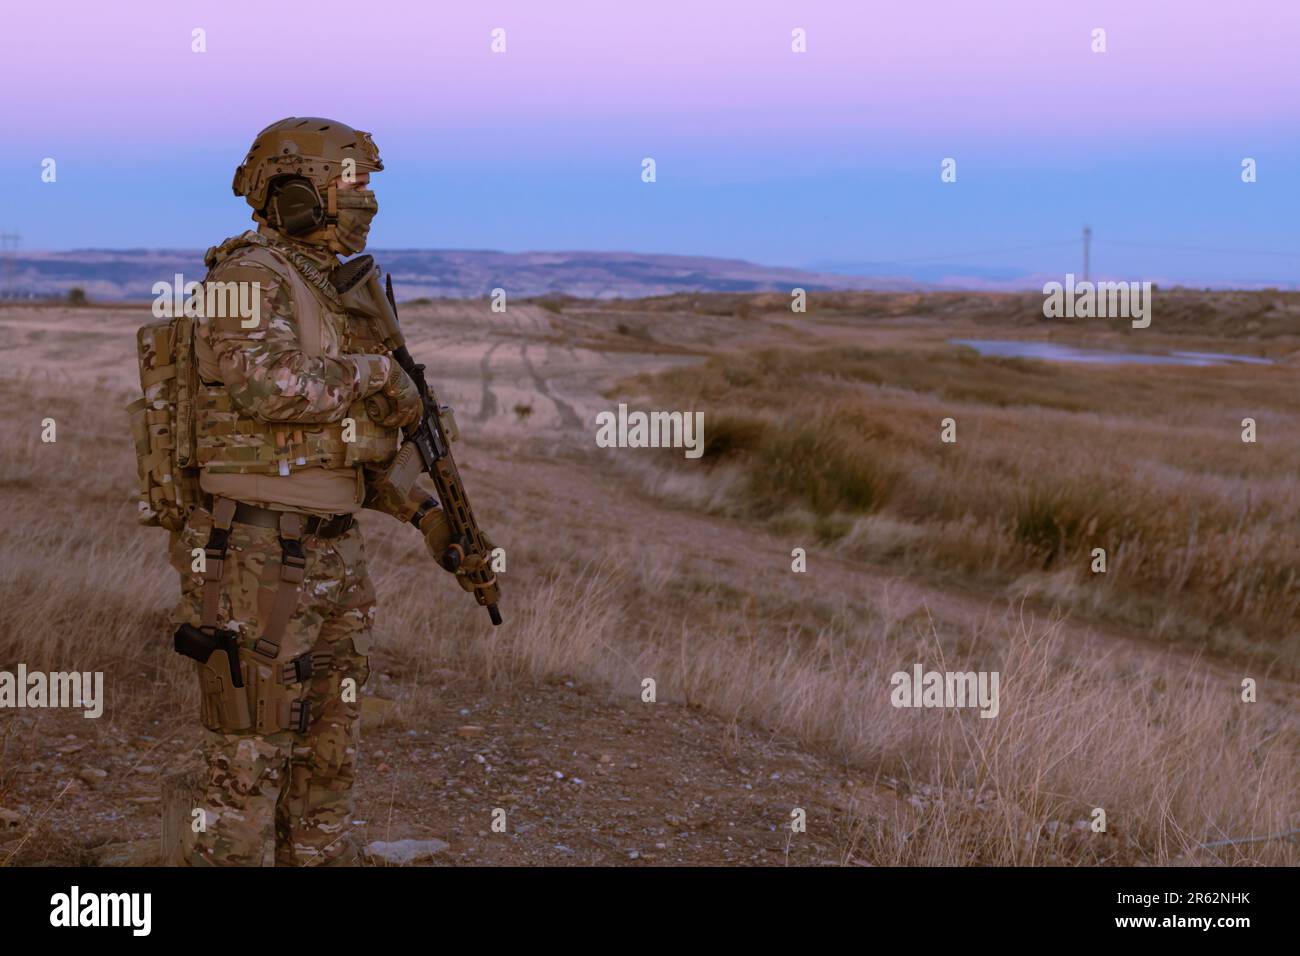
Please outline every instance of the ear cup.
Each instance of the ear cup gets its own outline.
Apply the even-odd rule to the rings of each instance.
[[[324,222],[324,212],[318,195],[313,185],[305,179],[294,179],[277,188],[271,200],[271,206],[280,230],[290,236],[307,234],[319,228]]]

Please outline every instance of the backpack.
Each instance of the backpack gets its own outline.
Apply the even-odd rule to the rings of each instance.
[[[141,524],[180,531],[189,514],[199,503],[198,467],[195,458],[195,398],[198,383],[193,350],[194,318],[182,316],[142,326],[137,332],[137,351],[142,397],[126,406],[136,453]]]

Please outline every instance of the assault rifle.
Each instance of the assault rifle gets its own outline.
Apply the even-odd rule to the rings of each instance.
[[[416,428],[404,432],[405,442],[398,455],[409,455],[413,448],[423,472],[429,474],[447,518],[451,533],[451,543],[438,560],[447,571],[460,573],[473,584],[473,593],[478,603],[487,608],[493,626],[503,622],[497,605],[499,593],[495,577],[489,565],[491,548],[475,519],[450,448],[450,441],[455,435],[449,408],[439,404],[424,375],[425,365],[416,363],[410,354],[399,326],[391,276],[387,275],[383,294],[379,294],[377,269],[372,256],[364,255],[348,261],[334,271],[332,282],[341,297],[356,290],[351,298],[364,303],[363,312],[375,322],[385,346],[417,387],[423,404],[422,420]],[[448,436],[449,423],[454,432]]]

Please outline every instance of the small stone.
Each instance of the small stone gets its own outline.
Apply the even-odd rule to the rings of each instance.
[[[599,757],[599,763],[604,764],[608,764],[612,763],[612,757],[608,754],[601,754]]]
[[[156,866],[161,860],[161,847],[158,838],[108,844],[96,851],[96,862],[98,866],[113,867],[129,867]]]
[[[627,856],[632,860],[636,860],[640,858],[641,854],[637,850],[633,849],[628,851]]]
[[[480,725],[463,725],[458,728],[456,732],[458,736],[465,738],[470,738],[480,736],[485,733],[485,728]]]
[[[390,842],[378,841],[368,844],[365,848],[365,854],[373,860],[393,865],[406,865],[430,859],[450,848],[449,844],[444,841],[434,839],[424,840],[409,839]]]
[[[78,774],[79,779],[93,787],[104,780],[108,777],[108,772],[100,768],[88,767],[84,767]]]

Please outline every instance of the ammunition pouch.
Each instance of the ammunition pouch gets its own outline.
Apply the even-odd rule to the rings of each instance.
[[[371,417],[363,400],[355,401],[344,416],[352,421],[346,426],[341,422],[300,426],[278,423],[266,423],[243,413],[236,407],[225,386],[200,384],[198,391],[195,437],[196,461],[206,472],[214,474],[255,474],[284,476],[304,467],[343,468],[388,461],[398,447],[398,430],[377,424]]]

